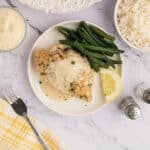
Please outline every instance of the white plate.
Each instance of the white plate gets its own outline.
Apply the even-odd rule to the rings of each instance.
[[[97,80],[99,80],[99,79],[98,75],[95,76],[93,92],[93,100],[90,102],[86,102],[77,98],[74,98],[70,100],[63,102],[59,102],[53,99],[50,99],[46,96],[45,95],[41,89],[39,83],[39,77],[38,73],[35,68],[33,61],[33,52],[40,48],[47,48],[52,45],[58,43],[58,40],[63,39],[64,39],[64,36],[58,32],[55,28],[57,26],[62,26],[69,27],[74,29],[80,21],[70,21],[66,22],[63,22],[54,26],[50,27],[47,31],[42,34],[35,43],[30,53],[28,61],[28,74],[31,85],[32,88],[35,94],[40,100],[45,105],[52,110],[61,114],[68,115],[77,115],[86,114],[97,110],[102,107],[105,103],[105,98],[104,98],[101,86]],[[92,23],[88,23],[91,24],[92,24],[98,27],[98,26]]]
[[[21,3],[26,4],[31,7],[35,9],[43,10],[44,11],[48,13],[54,13],[58,14],[67,13],[76,12],[89,7],[95,3],[100,1],[102,0],[19,0]]]

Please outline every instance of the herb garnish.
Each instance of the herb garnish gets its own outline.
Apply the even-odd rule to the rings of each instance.
[[[74,65],[75,63],[75,61],[71,61],[71,64]]]
[[[42,77],[43,75],[47,75],[46,74],[45,72],[41,72]]]

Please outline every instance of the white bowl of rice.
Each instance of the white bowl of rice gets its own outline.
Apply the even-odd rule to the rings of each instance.
[[[131,47],[141,51],[148,52],[150,51],[150,0],[117,0],[114,13],[114,19],[116,28],[119,34],[124,41]]]

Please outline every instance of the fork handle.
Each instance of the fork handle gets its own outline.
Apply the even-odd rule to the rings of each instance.
[[[41,135],[35,128],[31,122],[28,116],[26,115],[28,114],[25,114],[23,115],[25,119],[28,123],[32,129],[38,140],[42,146],[43,146],[44,150],[50,150],[50,147],[49,149],[46,143],[45,143]]]

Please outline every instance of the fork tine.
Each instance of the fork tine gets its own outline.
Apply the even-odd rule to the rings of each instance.
[[[11,95],[14,99],[17,99],[17,97],[14,93],[14,91],[12,87],[11,86],[9,90],[8,90]]]
[[[12,91],[9,92],[9,97],[10,97],[13,103],[15,103],[17,100],[17,96],[16,98],[15,93],[14,95]]]
[[[12,104],[16,102],[17,100],[17,96],[16,98],[15,94],[12,94],[14,93],[10,90],[5,92],[7,93],[5,94],[4,95],[4,96],[10,104]]]
[[[7,95],[9,94],[4,94],[4,98],[6,99],[8,103],[12,104],[13,103],[9,96]]]
[[[16,102],[17,98],[18,99],[16,95],[15,95],[13,91],[9,91],[11,92],[9,93],[11,97],[13,100],[13,102]]]

